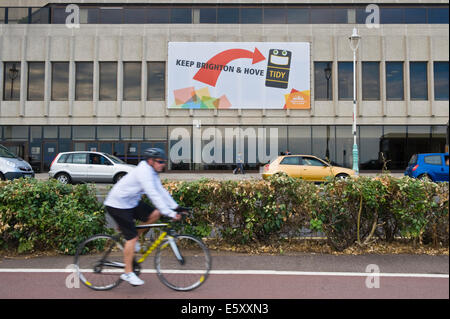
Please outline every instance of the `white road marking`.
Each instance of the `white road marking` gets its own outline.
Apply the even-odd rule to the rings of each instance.
[[[331,276],[354,277],[365,277],[369,276],[392,277],[421,278],[449,278],[449,274],[430,274],[408,273],[382,273],[360,272],[317,272],[295,271],[260,270],[211,270],[208,274],[215,275],[280,275],[303,276]],[[74,272],[74,269],[50,269],[28,268],[0,268],[0,273],[70,273]],[[204,271],[198,270],[172,270],[164,272],[171,273],[204,273]],[[156,273],[156,270],[152,269],[145,269],[140,271],[143,273]],[[111,270],[110,272],[114,272],[121,273],[122,271]],[[93,270],[83,270],[88,272]]]

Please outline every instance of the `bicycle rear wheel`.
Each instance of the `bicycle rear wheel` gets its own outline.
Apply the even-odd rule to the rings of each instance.
[[[123,247],[116,237],[108,235],[94,235],[79,245],[76,253],[74,262],[79,278],[83,284],[92,289],[97,290],[108,290],[117,286],[121,281],[120,276],[123,272],[124,265],[123,262]]]
[[[177,235],[179,236],[167,238],[158,248],[155,255],[155,266],[158,277],[163,284],[172,289],[179,291],[189,291],[197,288],[205,282],[211,268],[211,258],[208,249],[202,241],[190,235]],[[177,255],[176,251],[180,252]]]

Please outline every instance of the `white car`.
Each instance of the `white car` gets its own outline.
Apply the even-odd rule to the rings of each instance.
[[[127,164],[115,156],[105,153],[100,152],[78,151],[70,152],[59,153],[55,158],[50,166],[49,177],[51,178],[55,178],[62,183],[66,184],[70,183],[85,182],[116,183],[125,175],[137,166],[128,164]]]

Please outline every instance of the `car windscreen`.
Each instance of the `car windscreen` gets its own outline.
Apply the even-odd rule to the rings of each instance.
[[[417,162],[417,155],[413,155],[410,160],[408,164],[409,166],[412,165],[416,164]]]
[[[126,164],[125,162],[113,155],[105,153],[105,155],[115,163],[118,164]]]
[[[7,149],[4,147],[0,145],[0,157],[7,158],[17,158],[17,156],[12,153]]]

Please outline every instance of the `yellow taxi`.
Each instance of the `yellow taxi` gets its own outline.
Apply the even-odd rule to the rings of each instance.
[[[328,177],[346,178],[351,176],[355,176],[355,171],[341,167],[333,166],[321,159],[311,155],[284,155],[277,158],[270,163],[265,165],[262,175],[263,179],[266,179],[270,176],[277,174],[284,173],[291,177],[295,177],[314,182],[323,182]]]

